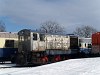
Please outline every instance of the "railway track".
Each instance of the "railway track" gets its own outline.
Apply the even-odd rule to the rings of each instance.
[[[15,64],[11,64],[10,62],[9,64],[7,63],[3,64],[0,64],[0,69],[3,68],[12,68],[16,66]]]
[[[42,66],[40,65],[35,65],[37,64],[23,66],[16,66],[16,64],[14,64],[8,63],[10,64],[6,63],[8,64],[5,63],[4,64],[0,64],[0,69],[13,68],[31,68],[39,66]]]

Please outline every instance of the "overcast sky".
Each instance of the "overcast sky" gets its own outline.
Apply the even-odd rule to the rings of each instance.
[[[58,22],[58,23],[66,28],[66,31],[71,32],[75,29],[75,27],[82,25],[88,25],[92,26],[97,29],[100,30],[100,0],[0,0],[0,20],[2,20],[6,23],[6,27],[7,31],[19,31],[20,29],[27,28],[35,29],[39,27],[41,23],[42,23],[49,20]]]

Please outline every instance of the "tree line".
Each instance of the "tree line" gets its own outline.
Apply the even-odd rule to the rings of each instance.
[[[54,21],[46,21],[41,24],[39,29],[35,29],[37,30],[44,33],[57,34],[63,34],[65,32],[65,28],[61,25],[58,23]],[[97,30],[91,26],[86,25],[82,25],[84,26],[76,27],[77,28],[73,31],[73,35],[74,34],[78,36],[87,38],[91,37],[92,34],[96,32],[97,32]],[[0,32],[5,32],[6,30],[5,23],[2,21],[0,21]]]
[[[43,23],[42,23],[39,30],[45,33],[50,33],[63,34],[65,30],[65,28],[61,25],[54,21],[47,21]],[[81,25],[83,26],[75,27],[77,28],[73,31],[72,35],[73,34],[77,36],[88,38],[91,37],[92,34],[96,32],[97,32],[97,30],[91,26],[87,25]]]

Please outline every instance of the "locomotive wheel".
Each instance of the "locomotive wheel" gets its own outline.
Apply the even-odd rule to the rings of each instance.
[[[11,63],[15,63],[15,59],[17,59],[15,57],[11,57]]]
[[[24,55],[22,54],[18,54],[17,58],[17,62],[16,60],[17,64],[24,65],[26,64],[26,59]]]
[[[46,56],[41,59],[42,60],[42,64],[47,64],[48,62],[48,57]]]
[[[59,61],[61,61],[61,59],[62,59],[60,55],[56,55],[54,56],[49,56],[49,62],[52,63]]]
[[[60,55],[56,56],[55,55],[54,61],[55,59],[55,62],[62,60],[61,59]]]

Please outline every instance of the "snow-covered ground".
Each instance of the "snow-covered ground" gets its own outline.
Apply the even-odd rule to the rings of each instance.
[[[5,68],[7,69],[3,68],[0,68],[0,75],[100,75],[100,57],[96,58],[90,58],[76,59],[72,59],[68,60],[55,63],[45,65],[36,67],[31,67],[17,68]],[[2,64],[0,65],[1,67],[2,65]]]
[[[2,67],[9,67],[16,66],[16,64],[0,64],[0,71]]]

